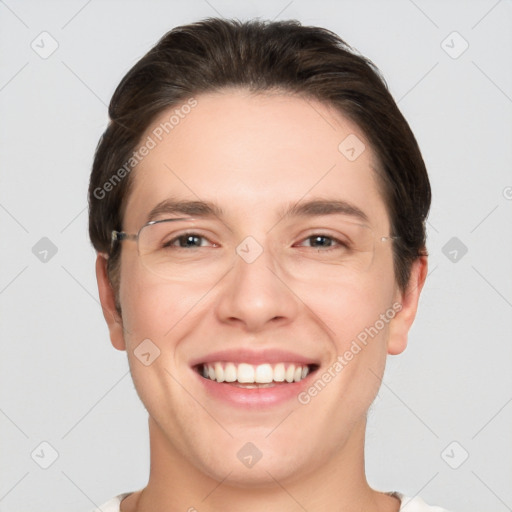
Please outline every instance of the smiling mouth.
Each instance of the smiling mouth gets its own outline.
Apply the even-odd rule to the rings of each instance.
[[[256,365],[245,363],[219,362],[198,364],[193,368],[205,379],[248,389],[271,387],[299,382],[318,369],[318,365],[314,364],[279,363],[273,364],[267,363]]]

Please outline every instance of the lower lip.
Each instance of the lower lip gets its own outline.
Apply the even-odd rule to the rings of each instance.
[[[293,399],[297,400],[300,393],[309,386],[311,377],[316,373],[316,370],[308,374],[305,378],[298,382],[288,383],[276,383],[276,385],[271,387],[249,388],[245,388],[225,383],[220,383],[216,381],[202,377],[196,370],[193,371],[206,389],[207,393],[218,399],[239,407],[258,408],[264,408],[281,404]]]

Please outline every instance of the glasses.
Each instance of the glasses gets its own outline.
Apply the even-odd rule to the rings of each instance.
[[[117,242],[128,240],[137,242],[138,253],[142,264],[147,270],[163,279],[201,282],[218,279],[232,268],[241,257],[247,264],[256,261],[266,251],[261,244],[250,236],[236,243],[229,239],[228,233],[219,236],[218,231],[210,230],[203,220],[186,217],[151,221],[145,224],[136,235],[114,230],[111,234],[111,250]],[[324,280],[335,281],[348,276],[356,276],[369,270],[380,247],[385,243],[400,238],[393,236],[377,236],[369,226],[347,220],[330,220],[328,229],[298,227],[288,228],[279,232],[281,239],[270,242],[269,247],[278,264],[278,268],[291,277],[318,282]]]

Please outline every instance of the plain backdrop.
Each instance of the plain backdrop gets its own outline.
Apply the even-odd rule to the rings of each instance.
[[[95,254],[87,238],[87,186],[94,150],[107,122],[107,105],[115,88],[128,69],[172,27],[212,16],[275,19],[292,19],[329,28],[375,62],[419,141],[432,181],[433,201],[428,227],[430,271],[406,353],[389,358],[383,386],[370,412],[366,452],[368,477],[374,488],[421,496],[454,512],[512,511],[512,348],[511,337],[512,301],[512,3],[508,0],[441,1],[413,0],[378,1],[268,0],[238,2],[221,0],[157,1],[40,1],[0,0],[0,238],[0,333],[0,511],[86,512],[118,493],[140,489],[148,479],[147,416],[134,391],[124,353],[112,349],[99,305],[94,271]]]

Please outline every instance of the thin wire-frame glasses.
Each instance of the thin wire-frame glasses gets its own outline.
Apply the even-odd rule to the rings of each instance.
[[[188,216],[151,221],[141,227],[138,233],[134,234],[113,230],[111,234],[111,250],[115,243],[127,240],[136,241],[141,262],[146,269],[164,279],[196,280],[209,278],[229,269],[236,261],[237,257],[245,258],[242,250],[234,245],[230,249],[229,244],[218,244],[209,241],[201,228],[193,223],[197,220]],[[366,272],[371,266],[375,255],[376,242],[380,243],[395,240],[400,237],[392,236],[375,236],[374,232],[369,226],[348,220],[336,221],[336,232],[331,235],[331,229],[322,229],[310,230],[310,234],[302,240],[296,240],[292,247],[295,251],[285,250],[283,245],[278,252],[287,272],[305,279],[337,278],[342,275]],[[320,243],[320,246],[312,246],[311,243]],[[328,245],[322,245],[326,241]]]

